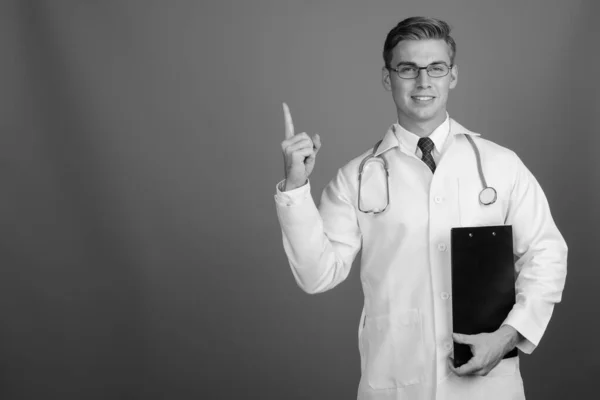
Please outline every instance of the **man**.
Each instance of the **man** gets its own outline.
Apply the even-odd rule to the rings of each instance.
[[[538,183],[514,152],[493,143],[468,130],[448,116],[446,107],[449,91],[457,85],[458,68],[455,64],[456,45],[445,22],[432,18],[414,17],[402,21],[389,32],[384,45],[382,79],[383,87],[391,93],[396,106],[398,121],[392,125],[379,144],[343,167],[325,189],[318,210],[312,199],[308,180],[321,144],[319,135],[295,134],[289,110],[284,103],[286,131],[282,147],[285,165],[285,180],[278,185],[275,197],[285,250],[297,282],[306,292],[317,293],[331,289],[346,278],[355,256],[362,247],[361,278],[365,300],[359,328],[359,347],[362,373],[358,391],[358,399],[524,399],[524,391],[517,357],[502,358],[516,347],[529,355],[537,346],[547,326],[555,304],[560,301],[566,275],[567,246],[552,219],[546,198]],[[474,335],[452,334],[450,255],[450,231],[453,226],[512,225],[516,275],[516,303],[498,331]],[[495,202],[485,206],[479,199],[482,188],[476,156],[468,138],[472,139],[480,152],[481,166],[488,184],[495,188]],[[451,359],[453,341],[469,345],[474,356],[467,364],[455,369]],[[389,171],[389,189],[385,183],[385,171],[378,165],[360,165],[371,153],[387,163]],[[364,171],[359,189],[359,170]]]

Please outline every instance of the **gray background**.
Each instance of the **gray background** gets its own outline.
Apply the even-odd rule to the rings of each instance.
[[[297,288],[284,254],[273,202],[275,184],[283,177],[280,143],[283,139],[282,100],[290,105],[297,131],[319,132],[324,142],[312,180],[315,198],[340,166],[372,145],[396,119],[392,97],[380,84],[384,35],[401,19],[414,15],[438,16],[451,23],[458,46],[459,83],[450,96],[449,113],[467,127],[517,152],[543,185],[556,222],[570,246],[567,287],[544,338],[532,356],[521,357],[528,399],[590,398],[600,372],[597,241],[600,168],[592,162],[598,152],[599,74],[597,10],[590,1],[338,1],[25,1],[0,2],[0,238],[0,398],[5,399],[184,399],[188,398],[355,399],[360,367],[356,335],[362,300],[357,263],[348,280],[333,291],[313,297]]]

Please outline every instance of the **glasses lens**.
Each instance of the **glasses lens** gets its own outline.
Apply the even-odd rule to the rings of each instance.
[[[427,67],[427,72],[429,76],[434,77],[442,77],[448,74],[449,70],[449,67],[445,64],[432,64]]]
[[[418,75],[418,71],[419,71],[415,66],[403,65],[405,66],[400,66],[397,72],[398,72],[399,77],[405,79],[410,79],[414,78]]]

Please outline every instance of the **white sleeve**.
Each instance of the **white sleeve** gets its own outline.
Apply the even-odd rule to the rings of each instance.
[[[361,235],[354,207],[349,195],[348,187],[342,174],[339,170],[336,178],[331,181],[323,192],[318,210],[310,194],[310,188],[308,184],[294,190],[281,193],[290,195],[290,197],[276,196],[276,209],[282,232],[284,249],[296,281],[303,290],[309,293],[319,293],[331,289],[346,279],[361,244]]]
[[[287,191],[283,191],[285,180],[282,180],[277,184],[276,189],[275,200],[278,205],[289,207],[300,203],[306,200],[310,195],[310,183],[309,181],[304,185],[298,188],[291,190]]]
[[[517,330],[525,339],[516,345],[523,353],[531,353],[537,346],[546,329],[552,314],[554,305],[560,302],[565,282],[567,269],[567,246],[552,218],[547,200],[538,182],[515,154],[516,173],[508,210],[506,223],[512,225],[513,231],[514,252],[517,259],[515,267],[517,272],[516,289],[516,303],[504,322]]]

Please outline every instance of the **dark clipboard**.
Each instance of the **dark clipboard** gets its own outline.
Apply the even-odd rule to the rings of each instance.
[[[454,333],[471,334],[493,332],[500,327],[515,303],[515,276],[513,248],[512,225],[500,225],[498,226],[464,227],[451,229],[451,259],[453,322]],[[472,356],[470,346],[454,342],[454,364],[457,368],[467,362]],[[516,348],[503,357],[507,358],[517,356],[518,352]]]

